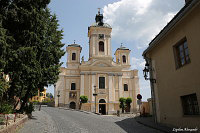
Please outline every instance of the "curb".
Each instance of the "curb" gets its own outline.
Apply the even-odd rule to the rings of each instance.
[[[28,120],[28,116],[26,115],[25,117],[18,121],[10,125],[9,125],[6,127],[0,130],[0,133],[15,133],[17,129],[18,129]]]

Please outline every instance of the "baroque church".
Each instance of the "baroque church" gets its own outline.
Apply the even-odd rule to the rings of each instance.
[[[110,25],[103,22],[103,15],[98,11],[95,20],[97,21],[88,28],[89,46],[89,58],[86,62],[83,56],[80,60],[80,56],[82,48],[79,44],[72,44],[68,45],[66,49],[67,53],[67,68],[63,67],[60,68],[59,80],[57,82],[54,89],[55,99],[55,107],[61,106],[68,107],[75,109],[79,109],[80,101],[80,96],[84,95],[88,97],[88,103],[82,104],[81,109],[86,111],[97,112],[103,114],[113,114],[120,110],[119,105],[119,97],[131,97],[133,102],[131,104],[131,112],[136,111],[138,108],[136,101],[136,95],[140,93],[139,87],[139,83],[138,70],[130,70],[130,53],[131,51],[127,48],[122,46],[116,50],[114,55],[116,60],[112,57],[111,40],[111,35],[112,29]]]

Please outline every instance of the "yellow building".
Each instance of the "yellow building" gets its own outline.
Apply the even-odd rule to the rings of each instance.
[[[39,88],[38,90],[38,95],[32,97],[30,101],[37,101],[41,102],[45,100],[44,99],[46,98],[46,90],[45,88],[43,92],[40,92]]]
[[[80,62],[80,55],[82,47],[77,44],[72,44],[67,46],[67,68],[60,68],[61,72],[59,76],[59,80],[56,84],[54,95],[55,93],[55,106],[61,106],[65,106],[78,109],[80,102],[80,96],[85,94],[88,98],[88,103],[84,104],[82,109],[94,112],[95,110],[95,101],[96,103],[96,112],[104,114],[111,114],[116,113],[119,108],[119,97],[130,97],[134,100],[131,105],[131,112],[136,111],[138,107],[136,103],[136,96],[139,92],[139,85],[138,70],[130,70],[130,50],[127,48],[122,46],[116,50],[115,55],[116,61],[114,61],[112,56],[111,41],[111,33],[112,29],[110,25],[103,22],[103,15],[98,12],[95,19],[97,21],[88,28],[89,46],[89,57],[88,62],[84,60],[83,56]],[[95,99],[94,93],[97,95]],[[57,96],[59,93],[60,97]]]
[[[164,28],[150,43],[148,48],[144,51],[143,55],[147,62],[146,67],[150,71],[150,75],[152,90],[152,96],[155,101],[153,101],[154,112],[157,121],[161,123],[170,124],[174,125],[178,127],[200,127],[200,113],[199,109],[200,99],[200,81],[199,77],[200,73],[200,32],[200,0],[187,0],[187,2],[185,5],[169,23]],[[156,83],[152,81],[156,80]]]

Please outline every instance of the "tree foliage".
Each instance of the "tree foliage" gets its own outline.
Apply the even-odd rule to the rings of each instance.
[[[81,95],[80,98],[80,104],[79,109],[81,109],[82,105],[82,103],[87,103],[88,101],[88,97],[84,95]]]
[[[53,94],[51,93],[46,93],[46,97],[51,98],[53,98]]]
[[[132,101],[132,99],[133,98],[130,97],[126,98],[126,102],[125,100],[126,104],[126,111],[129,112],[130,112],[131,105]]]
[[[88,101],[88,97],[84,95],[80,96],[80,99],[81,103],[87,103]]]
[[[122,107],[122,112],[123,114],[126,106],[126,111],[130,112],[130,109],[131,105],[130,105],[132,102],[132,98],[128,97],[128,98],[120,97],[119,99],[120,105],[119,105],[121,109]]]
[[[133,98],[129,97],[127,98],[126,99],[126,104],[129,105],[132,103],[132,99]]]
[[[2,100],[2,99],[5,92],[6,92],[9,87],[9,83],[7,82],[3,76],[3,74],[0,74],[0,103],[4,102]]]
[[[119,105],[121,109],[122,107],[122,113],[124,113],[125,105],[126,98],[122,97],[119,98],[120,105]]]
[[[6,52],[0,52],[0,57],[5,60],[0,62],[3,67],[2,71],[6,74],[8,74],[11,80],[10,83],[10,87],[7,92],[9,96],[4,100],[12,100],[14,96],[16,96],[23,100],[22,107],[23,108],[28,99],[38,91],[38,88],[44,88],[44,86],[48,86],[49,84],[53,84],[57,81],[59,72],[59,68],[62,64],[58,60],[64,55],[64,51],[60,49],[65,45],[61,43],[62,35],[63,30],[59,30],[58,19],[57,21],[56,15],[52,15],[50,11],[47,6],[50,2],[50,0],[8,0],[4,1],[0,0],[0,9],[1,13],[0,17],[2,18],[0,24],[1,29],[0,33],[2,36],[0,40],[0,49]],[[42,89],[39,91],[43,91]]]

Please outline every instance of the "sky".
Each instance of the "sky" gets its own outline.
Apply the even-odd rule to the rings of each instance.
[[[126,47],[131,50],[130,56],[131,60],[131,69],[139,69],[139,75],[140,93],[143,97],[142,100],[145,101],[151,97],[150,82],[144,80],[143,73],[145,62],[142,56],[143,51],[146,49],[149,43],[163,28],[174,16],[184,5],[185,0],[165,0],[167,1],[159,0],[52,0],[48,7],[50,8],[52,14],[56,14],[60,27],[58,27],[64,31],[62,42],[66,44],[62,49],[66,49],[66,46],[75,42],[82,46],[81,58],[84,54],[84,59],[88,60],[89,52],[88,54],[89,44],[89,40],[87,36],[88,28],[91,24],[95,22],[95,17],[98,11],[98,8],[101,8],[101,13],[103,13],[104,18],[104,22],[109,24],[112,28],[111,45],[112,43],[112,53],[113,57],[116,49],[120,47],[121,43]],[[65,54],[60,61],[63,62],[63,67],[66,67],[67,55]],[[47,92],[54,93],[54,89],[52,85],[47,88]]]

